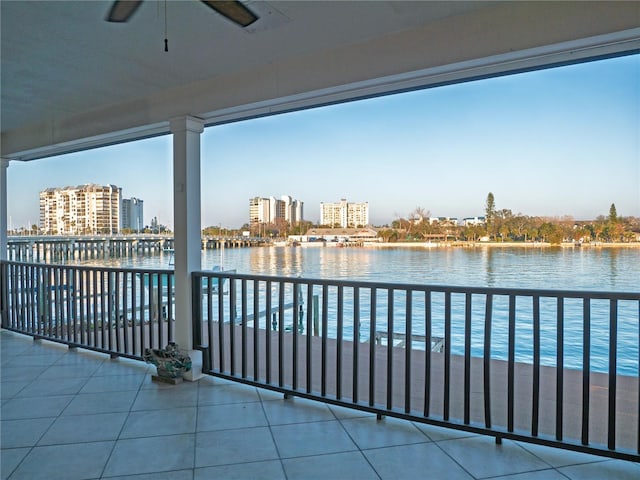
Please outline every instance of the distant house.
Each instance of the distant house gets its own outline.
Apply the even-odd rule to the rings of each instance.
[[[486,222],[486,218],[483,216],[479,216],[475,217],[467,217],[462,220],[462,224],[466,227],[478,225],[484,225]]]
[[[447,227],[452,227],[457,226],[458,222],[458,218],[444,217],[430,217],[428,220],[430,225],[438,224],[439,225]]]
[[[288,238],[290,242],[299,242],[303,243],[310,242],[330,242],[343,243],[369,241],[381,241],[378,237],[378,232],[372,228],[312,228],[307,231],[305,235],[290,235]]]

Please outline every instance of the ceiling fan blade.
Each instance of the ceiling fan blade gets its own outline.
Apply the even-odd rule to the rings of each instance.
[[[242,3],[236,0],[200,0],[205,4],[217,12],[242,27],[246,27],[258,20],[258,17]]]
[[[143,0],[117,0],[113,3],[106,20],[109,22],[114,22],[118,23],[127,22],[139,7]]]

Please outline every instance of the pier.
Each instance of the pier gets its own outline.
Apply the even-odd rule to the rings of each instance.
[[[164,251],[170,251],[174,249],[174,236],[151,234],[140,234],[141,235],[85,236],[14,236],[8,238],[7,253],[7,258],[13,261],[53,263],[64,262],[72,260],[85,260],[105,258],[117,258],[138,255],[157,255]],[[202,250],[218,249],[222,247],[229,248],[245,248],[265,245],[269,242],[265,239],[249,237],[203,237],[201,245]]]

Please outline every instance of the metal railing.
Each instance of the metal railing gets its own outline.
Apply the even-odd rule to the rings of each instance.
[[[307,279],[236,274],[229,272],[195,272],[192,276],[194,346],[203,351],[203,371],[208,374],[345,407],[494,436],[498,440],[509,438],[640,462],[640,293],[623,293],[455,287]],[[1,327],[41,338],[118,356],[142,359],[145,348],[161,348],[174,339],[174,278],[171,270],[121,269],[23,263],[2,261],[0,265],[0,309]]]
[[[494,436],[497,441],[508,438],[635,461],[640,461],[640,402],[638,365],[640,345],[640,293],[624,293],[456,287],[342,281],[201,272],[193,274],[194,342],[204,353],[204,371],[208,374],[345,407]]]
[[[0,265],[0,311],[3,328],[76,347],[80,347],[112,355],[138,359],[142,360],[145,348],[162,348],[174,338],[173,305],[173,271],[159,270],[124,269],[10,262],[2,261]]]

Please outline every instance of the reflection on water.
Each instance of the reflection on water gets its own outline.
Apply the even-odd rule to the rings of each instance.
[[[496,247],[411,249],[339,248],[262,247],[225,249],[224,268],[234,269],[239,273],[315,278],[435,285],[452,285],[482,287],[531,288],[566,290],[621,291],[640,292],[640,249],[624,248],[500,248]],[[173,268],[168,253],[155,256],[125,257],[109,259],[95,259],[79,262],[84,265],[96,265],[120,267]],[[220,263],[220,253],[216,250],[202,251],[202,269],[207,270]]]
[[[380,249],[324,248],[274,248],[234,251],[232,262],[239,272],[310,278],[359,280],[381,282],[536,289],[639,292],[640,249],[487,248],[464,249]],[[620,302],[618,312],[618,370],[627,374],[637,375],[638,341],[638,319],[637,304]],[[569,368],[582,368],[582,301],[565,299],[564,363]],[[591,365],[594,370],[606,371],[608,364],[608,301],[593,300],[591,306]],[[557,305],[554,299],[541,299],[542,364],[554,364],[557,350],[555,331]],[[517,346],[516,358],[520,361],[532,361],[532,306],[518,303]],[[508,316],[507,298],[499,298],[493,307],[495,318],[492,343],[495,358],[503,358],[507,350],[507,324],[499,320]],[[485,304],[481,301],[473,304],[474,313],[472,351],[474,355],[482,355],[483,342],[482,323]],[[456,345],[463,346],[462,316],[456,326],[456,312],[463,316],[465,299],[453,296],[454,323],[452,334],[452,350],[457,354]],[[443,301],[433,298],[433,318],[443,318]],[[416,318],[421,318],[425,303],[417,301],[412,309]],[[345,315],[351,314],[348,297],[345,306]],[[366,302],[361,303],[363,318],[367,315]],[[403,303],[400,297],[395,307],[401,311]],[[384,301],[379,299],[379,311],[384,311]],[[434,335],[442,335],[434,322]],[[403,328],[402,320],[398,320],[398,328]],[[421,333],[418,320],[416,333]],[[363,326],[366,333],[366,321]]]
[[[246,273],[328,279],[343,279],[383,282],[492,287],[588,290],[603,291],[639,291],[640,265],[640,249],[552,248],[534,248],[418,249],[330,248],[266,247],[246,249],[227,249],[225,261],[227,268],[234,268],[240,273]],[[203,269],[216,263],[216,251],[205,251],[203,255]]]
[[[439,248],[421,249],[261,247],[226,249],[224,262],[227,269],[234,269],[239,273],[272,275],[313,278],[438,285],[604,291],[640,291],[640,249],[586,248],[506,248],[490,247],[443,249]],[[128,257],[85,261],[81,264],[124,267],[171,268],[169,254],[147,257]],[[220,264],[220,253],[214,249],[202,253],[202,268],[206,270]]]
[[[561,290],[611,291],[640,292],[640,249],[546,248],[403,249],[264,247],[229,249],[225,251],[225,268],[242,273],[318,279],[348,280],[430,285],[521,288]],[[618,371],[636,376],[638,369],[638,317],[637,302],[620,302],[618,309]],[[582,364],[582,301],[565,299],[564,351],[566,367],[580,368]],[[608,363],[608,302],[594,299],[591,304],[591,365],[595,370],[606,371]],[[555,300],[542,298],[540,306],[543,364],[554,364],[557,349],[555,331],[557,305]],[[508,297],[496,297],[493,307],[492,356],[503,358],[506,354],[508,337]],[[532,304],[519,301],[516,333],[518,361],[532,361]],[[464,295],[452,295],[452,352],[461,354],[464,343]],[[472,341],[472,355],[482,355],[484,299],[480,297],[473,304]],[[110,266],[160,268],[169,268],[169,259],[165,254],[153,257],[120,258],[109,261]],[[444,317],[444,300],[436,294],[432,299],[433,335],[442,336],[442,325],[436,320]],[[424,334],[424,298],[413,299],[416,334]],[[220,264],[220,252],[210,250],[202,253],[202,268],[206,270]],[[368,308],[367,298],[360,299],[362,341],[366,340]],[[402,314],[405,299],[397,291],[393,309],[398,311],[397,328],[404,329]],[[350,292],[345,290],[345,318],[352,318],[353,299]],[[345,338],[351,338],[358,327],[345,325]],[[377,298],[378,313],[384,314],[386,298]],[[335,318],[334,303],[329,303],[330,318]],[[94,260],[93,263],[105,265],[105,260]],[[385,329],[384,318],[378,327]],[[329,334],[336,329],[332,323]]]

